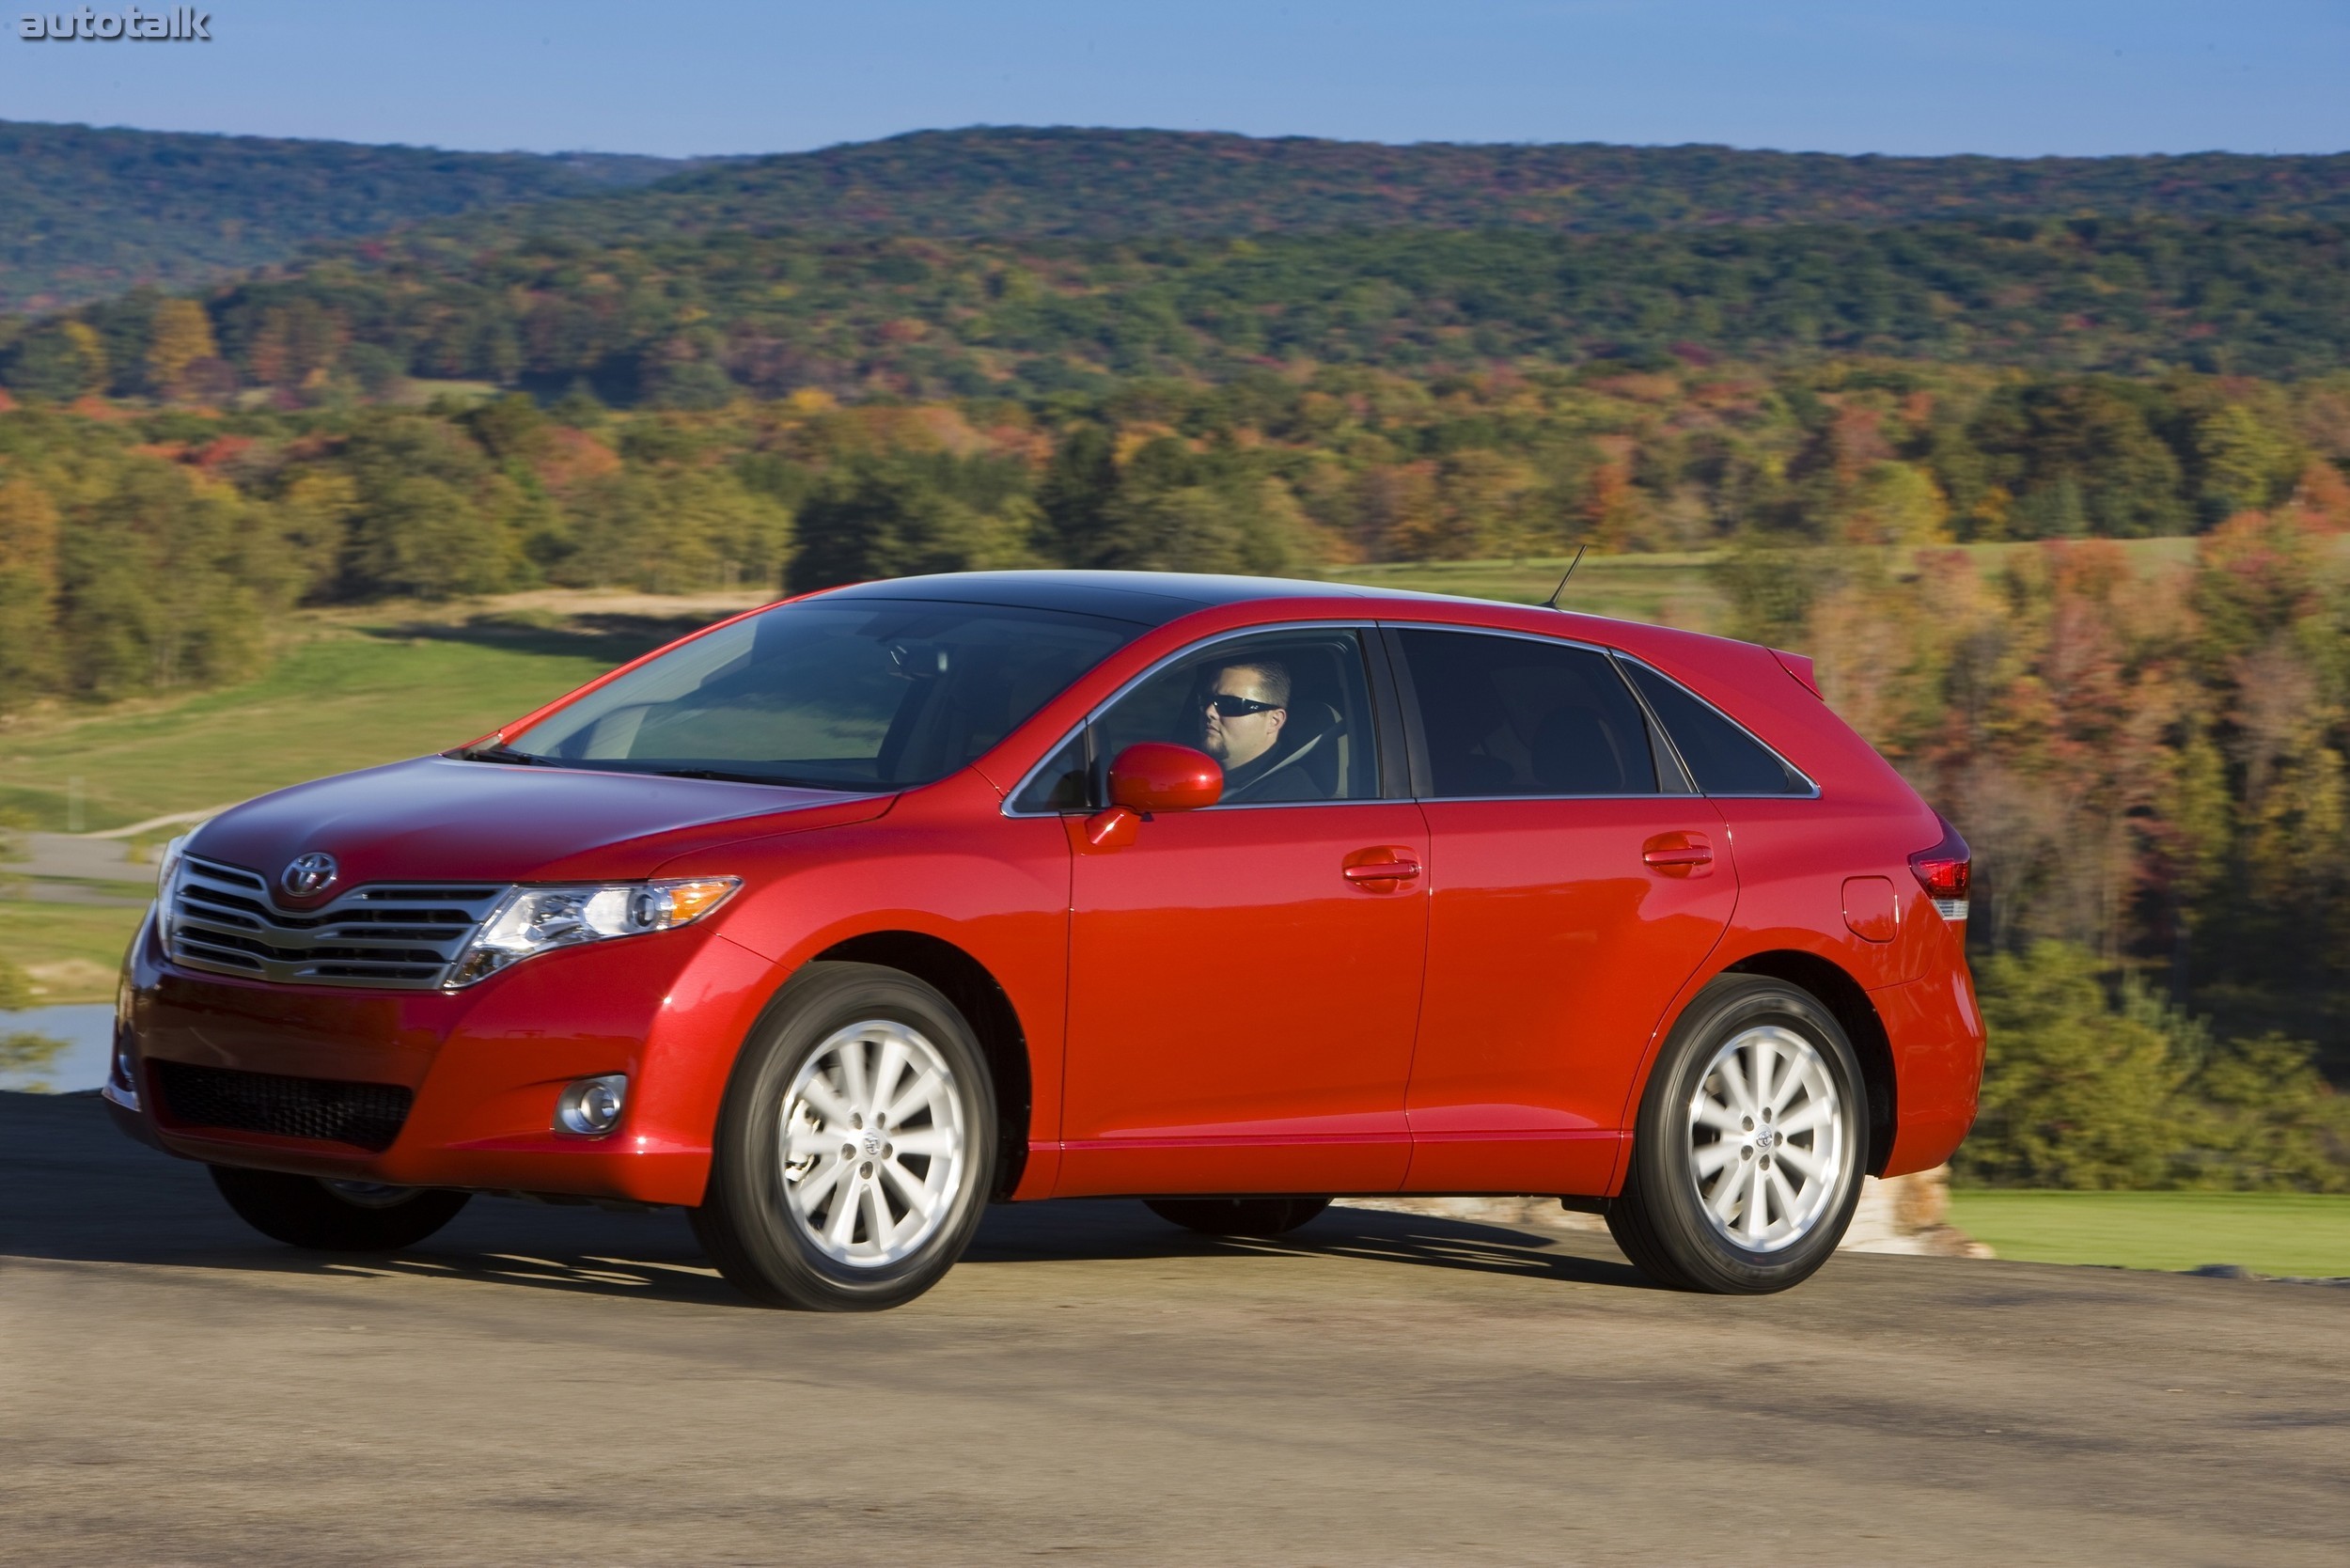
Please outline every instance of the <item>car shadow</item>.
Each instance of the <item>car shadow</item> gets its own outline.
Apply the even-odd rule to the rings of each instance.
[[[750,1308],[705,1260],[682,1211],[610,1212],[588,1206],[479,1197],[442,1231],[419,1246],[393,1254],[305,1253],[261,1240],[229,1213],[200,1168],[130,1142],[110,1126],[95,1096],[0,1093],[0,1257],[328,1278],[462,1281],[696,1305]],[[1212,1238],[1176,1228],[1131,1200],[1077,1200],[991,1207],[964,1262],[981,1268],[1211,1257],[1330,1259],[1374,1266],[1431,1267],[1575,1283],[1650,1288],[1600,1234],[1549,1233],[1422,1215],[1335,1206],[1293,1233],[1272,1239]]]
[[[993,1209],[964,1262],[985,1264],[1217,1256],[1283,1256],[1340,1259],[1642,1289],[1656,1288],[1621,1257],[1604,1233],[1508,1227],[1446,1216],[1336,1205],[1294,1231],[1274,1238],[1214,1237],[1185,1231],[1159,1218],[1139,1202],[1104,1200],[1073,1200]]]

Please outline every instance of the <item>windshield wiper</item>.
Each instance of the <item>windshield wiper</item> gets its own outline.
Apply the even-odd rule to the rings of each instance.
[[[619,766],[600,770],[645,776],[749,783],[777,787],[858,792],[857,785],[711,769],[662,769]],[[515,765],[561,767],[567,764],[557,760],[518,750],[500,743],[459,749],[446,754],[453,759]],[[594,762],[568,764],[573,766],[599,767]]]
[[[495,744],[458,749],[448,755],[459,760],[475,760],[515,765],[550,765],[547,760],[501,744]]]
[[[854,792],[858,787],[845,784],[807,780],[770,775],[760,775],[707,769],[651,769],[653,776],[684,778],[749,783],[789,788],[810,789]]]

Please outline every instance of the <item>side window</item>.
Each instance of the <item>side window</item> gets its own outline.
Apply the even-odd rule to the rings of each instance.
[[[1809,793],[1809,786],[1769,749],[1730,719],[1677,683],[1629,658],[1622,665],[1672,739],[1700,790],[1711,795],[1774,795]]]
[[[1222,806],[1369,799],[1378,796],[1375,738],[1360,635],[1349,629],[1316,629],[1224,640],[1175,661],[1120,699],[1095,725],[1093,757],[1104,770],[1123,747],[1143,741],[1172,742],[1203,749],[1224,765],[1226,779]]]
[[[1526,638],[1467,632],[1406,629],[1399,631],[1436,797],[1615,795],[1657,793],[1659,776],[1644,715],[1606,656],[1594,651]]]

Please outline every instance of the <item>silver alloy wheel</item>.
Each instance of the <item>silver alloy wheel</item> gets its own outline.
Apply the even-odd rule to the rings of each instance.
[[[827,1257],[851,1267],[880,1267],[904,1259],[928,1242],[950,1217],[963,1182],[966,1144],[962,1097],[947,1058],[915,1028],[895,1020],[868,1020],[840,1028],[819,1044],[801,1065],[785,1096],[778,1135],[786,1205],[809,1240]]]
[[[1774,1252],[1787,1247],[1810,1232],[1838,1199],[1850,1153],[1836,1081],[1823,1054],[1803,1035],[1778,1025],[1761,1025],[1742,1030],[1716,1052],[1688,1104],[1688,1130],[1692,1144],[1692,1174],[1700,1206],[1716,1231],[1731,1244],[1752,1252]]]

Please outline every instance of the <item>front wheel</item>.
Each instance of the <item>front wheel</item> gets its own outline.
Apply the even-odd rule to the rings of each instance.
[[[743,1050],[722,1106],[708,1193],[691,1217],[696,1233],[724,1278],[762,1305],[814,1310],[871,1310],[901,1305],[932,1287],[959,1258],[978,1228],[995,1162],[995,1107],[983,1055],[966,1021],[942,993],[913,976],[877,965],[821,962],[794,977]]]
[[[316,1250],[364,1252],[392,1251],[418,1244],[439,1231],[465,1206],[471,1195],[459,1191],[385,1186],[213,1165],[208,1168],[215,1185],[234,1212],[261,1233],[287,1245]]]
[[[1645,1275],[1670,1287],[1721,1294],[1762,1294],[1784,1290],[1811,1276],[1835,1250],[1852,1218],[1868,1156],[1863,1086],[1855,1053],[1839,1022],[1813,996],[1787,982],[1733,974],[1712,981],[1692,1002],[1666,1043],[1642,1100],[1626,1185],[1606,1210],[1609,1230],[1627,1256]]]

